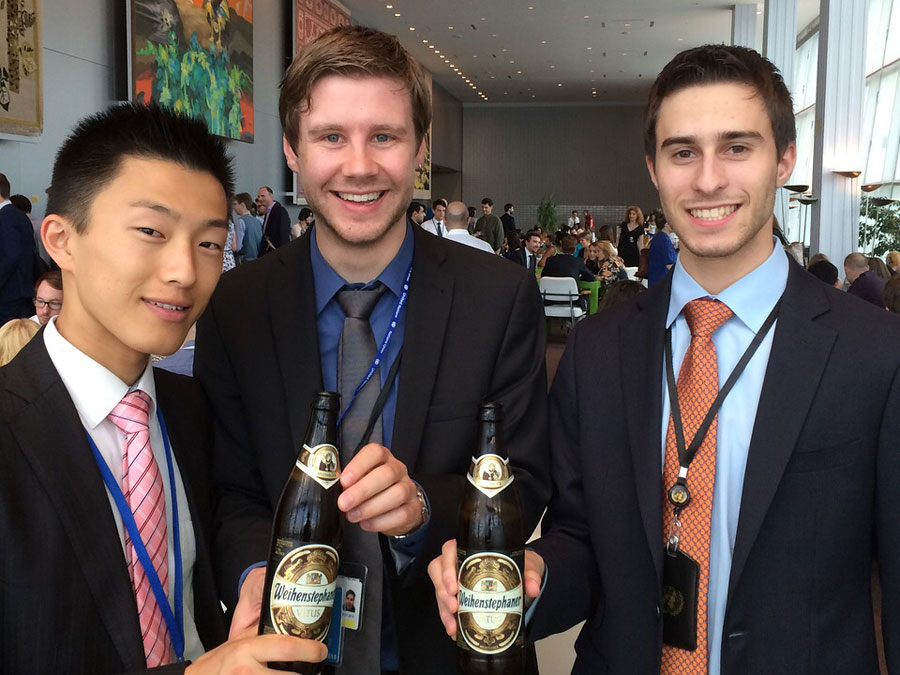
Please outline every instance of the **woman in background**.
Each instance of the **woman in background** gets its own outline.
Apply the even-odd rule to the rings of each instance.
[[[0,366],[4,366],[9,363],[40,329],[40,325],[29,319],[20,318],[11,320],[4,324],[0,329]]]
[[[647,232],[643,214],[640,208],[636,206],[629,206],[626,211],[625,220],[620,224],[616,247],[619,255],[623,260],[626,267],[638,267],[640,259],[639,243],[641,236]]]

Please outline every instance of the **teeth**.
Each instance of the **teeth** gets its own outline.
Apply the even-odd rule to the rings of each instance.
[[[342,199],[347,201],[363,203],[377,200],[382,194],[382,192],[374,192],[363,194],[355,194],[338,192],[337,195]]]
[[[689,210],[690,214],[695,218],[709,220],[718,220],[728,216],[736,210],[737,206],[735,205],[728,205],[710,209],[693,209]]]
[[[149,301],[150,303],[155,305],[166,309],[173,310],[183,311],[187,308],[184,306],[178,306],[160,302],[153,301]]]

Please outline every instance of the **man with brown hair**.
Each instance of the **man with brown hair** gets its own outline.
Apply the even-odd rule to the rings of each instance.
[[[489,399],[504,405],[506,437],[528,531],[535,526],[549,494],[546,437],[544,350],[541,303],[532,275],[491,255],[479,255],[405,223],[416,167],[421,161],[432,107],[424,73],[395,37],[369,28],[346,26],[325,33],[299,53],[285,74],[279,105],[287,163],[298,175],[317,222],[298,242],[224,276],[197,330],[195,371],[211,398],[219,423],[213,474],[219,491],[217,547],[225,605],[235,609],[234,625],[256,625],[264,570],[249,568],[266,559],[274,509],[303,439],[311,399],[321,389],[342,392],[340,507],[345,514],[343,561],[365,565],[368,574],[356,581],[359,630],[344,630],[342,673],[456,673],[455,648],[443,633],[424,567],[454,532],[477,428],[478,403]]]
[[[871,589],[872,565],[877,559],[883,594],[882,626],[888,670],[900,670],[900,451],[900,322],[819,282],[788,257],[773,235],[774,192],[792,175],[796,156],[792,98],[774,66],[756,52],[742,47],[704,46],[682,52],[667,65],[651,88],[645,126],[646,162],[669,222],[681,242],[679,257],[667,278],[630,301],[581,322],[570,336],[549,397],[554,494],[533,552],[526,552],[526,593],[540,597],[528,630],[534,640],[587,620],[578,640],[574,672],[619,675],[799,675],[878,672]],[[455,632],[455,545],[450,541],[431,568],[447,632]],[[603,406],[590,396],[603,383]]]

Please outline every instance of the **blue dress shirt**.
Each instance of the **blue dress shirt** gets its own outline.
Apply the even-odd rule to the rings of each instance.
[[[745,468],[759,400],[777,323],[776,321],[722,405],[718,414],[716,469],[711,521],[711,538],[708,610],[709,675],[719,675],[723,626],[732,559],[739,516]],[[786,254],[773,238],[773,252],[760,266],[715,296],[711,296],[684,270],[679,257],[674,269],[666,326],[672,329],[673,367],[677,374],[690,342],[690,331],[681,309],[696,298],[713,297],[725,303],[734,314],[713,336],[717,354],[719,387],[723,385],[786,287],[789,265]],[[661,467],[664,462],[667,430],[670,410],[664,373],[662,384],[663,407],[662,412]],[[660,532],[660,547],[664,541]]]
[[[310,240],[310,255],[315,291],[318,336],[323,384],[326,391],[338,391],[338,348],[345,315],[335,295],[349,284],[325,260],[318,248],[315,225]],[[401,294],[407,271],[413,260],[414,244],[412,227],[407,223],[405,238],[396,256],[376,278],[364,285],[368,287],[376,281],[381,282],[387,289],[378,300],[369,318],[376,344],[380,347],[389,329],[395,308]],[[395,563],[400,571],[414,558],[424,543],[427,523],[404,539],[389,539]],[[400,353],[405,331],[406,308],[399,317],[379,372],[383,387],[391,366]],[[399,670],[391,619],[385,613],[382,624],[382,643],[381,664],[382,670]],[[399,373],[386,399],[382,414],[383,446],[391,448],[396,407]],[[385,602],[382,606],[389,612],[390,603]],[[342,401],[343,409],[350,401]],[[415,278],[411,278],[410,287],[415,283]]]

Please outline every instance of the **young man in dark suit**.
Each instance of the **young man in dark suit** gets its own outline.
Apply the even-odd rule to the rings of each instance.
[[[882,627],[888,670],[900,670],[900,368],[900,325],[890,316],[818,282],[788,257],[773,236],[774,192],[791,176],[797,154],[791,97],[775,67],[751,49],[709,45],[683,52],[667,65],[651,89],[645,132],[646,163],[682,249],[671,275],[632,301],[581,323],[571,335],[551,393],[554,495],[533,552],[526,554],[527,592],[540,597],[529,628],[534,639],[587,620],[577,641],[574,672],[619,675],[693,674],[799,675],[878,672],[871,589],[873,561],[878,561],[883,597]],[[448,631],[453,633],[455,545],[450,541],[431,569]],[[596,382],[603,381],[603,406],[596,405]],[[726,396],[717,410],[712,403],[723,390]]]
[[[560,252],[549,258],[544,265],[542,276],[547,277],[570,277],[578,281],[595,281],[595,276],[586,266],[583,259],[574,256],[577,239],[571,235],[563,235],[560,246]]]
[[[150,368],[150,355],[175,352],[205,305],[220,275],[233,177],[223,143],[208,132],[204,124],[158,108],[124,104],[83,120],[57,154],[41,237],[61,270],[67,295],[62,309],[0,374],[0,669],[3,673],[111,673],[159,668],[160,672],[199,674],[260,671],[267,660],[322,660],[322,645],[283,636],[243,637],[216,648],[227,636],[207,544],[212,502],[207,477],[211,421],[201,389],[191,379]]]
[[[226,565],[221,580],[227,606],[235,608],[234,624],[257,622],[264,569],[249,571],[236,598],[238,583],[247,569],[266,559],[273,510],[302,443],[311,400],[322,389],[342,392],[342,406],[349,409],[341,424],[342,494],[337,504],[346,513],[343,559],[368,566],[364,589],[356,597],[361,630],[345,630],[344,660],[339,673],[456,673],[455,647],[443,634],[424,567],[454,530],[476,436],[478,407],[482,401],[499,401],[504,407],[506,440],[528,531],[535,526],[548,496],[542,308],[533,275],[492,255],[483,256],[406,224],[405,216],[430,119],[430,95],[422,70],[394,37],[371,29],[347,26],[326,33],[300,52],[285,75],[280,102],[285,154],[317,216],[316,225],[292,245],[224,277],[197,329],[195,372],[212,399],[218,431],[213,469],[219,495],[216,551]],[[352,395],[372,364],[378,369],[357,396]],[[387,390],[380,416],[375,409],[379,392]],[[366,438],[362,428],[373,418],[372,435]],[[367,317],[357,308],[371,298]],[[250,308],[237,317],[234,307]]]
[[[35,256],[35,245],[32,225],[28,217],[10,202],[10,182],[4,174],[0,174],[0,326],[14,318],[29,317],[32,313],[32,294],[35,274],[33,267]]]

